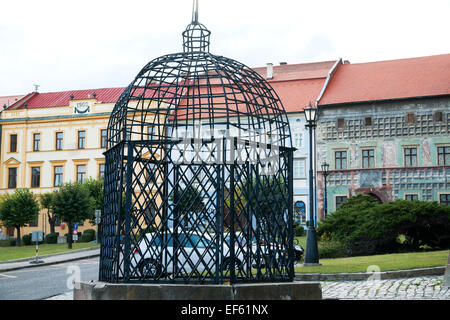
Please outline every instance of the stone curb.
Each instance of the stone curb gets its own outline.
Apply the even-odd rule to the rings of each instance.
[[[444,275],[446,267],[442,266],[442,267],[423,268],[417,269],[390,271],[383,272],[363,273],[350,273],[328,274],[300,273],[295,273],[295,280],[302,281],[361,281],[370,280],[371,277],[377,280],[393,279],[414,277],[429,276]]]

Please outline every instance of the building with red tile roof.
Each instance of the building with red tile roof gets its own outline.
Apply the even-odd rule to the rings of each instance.
[[[432,56],[394,60],[340,65],[337,71],[330,82],[323,96],[320,100],[319,105],[345,104],[372,101],[376,101],[449,95],[450,93],[450,54],[444,54]]]
[[[266,79],[276,92],[282,102],[287,113],[291,113],[302,112],[305,107],[310,103],[314,104],[322,89],[330,71],[337,62],[335,61],[320,62],[296,64],[285,64],[276,66],[272,66],[273,70],[272,77],[267,79],[267,67],[261,67],[253,69]]]
[[[24,97],[24,95],[11,95],[9,96],[0,96],[0,107],[4,108],[5,106],[8,107],[15,103]]]
[[[84,100],[95,99],[99,103],[115,103],[125,89],[123,86],[119,88],[106,88],[98,89],[76,90],[42,93],[34,92],[27,95],[24,98],[9,106],[8,110],[33,109],[40,108],[59,107],[68,106],[71,100]]]
[[[326,161],[330,166],[330,173],[327,180],[327,189],[326,200],[328,213],[335,211],[342,202],[349,197],[361,193],[370,194],[381,202],[391,201],[397,199],[437,201],[446,205],[450,204],[450,53],[432,56],[364,63],[338,65],[318,102],[319,118],[317,129],[317,145],[318,165]],[[324,177],[320,171],[317,177],[319,216],[324,216]]]

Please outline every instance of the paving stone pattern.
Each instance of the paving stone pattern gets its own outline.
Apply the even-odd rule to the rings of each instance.
[[[321,281],[323,298],[328,299],[357,300],[450,300],[450,289],[443,288],[443,276],[424,276],[424,277],[384,280],[354,281]],[[67,293],[49,298],[46,300],[73,300],[73,292],[67,292]]]
[[[426,276],[422,277],[384,280],[352,281],[327,281],[321,282],[323,298],[328,299],[359,300],[450,300],[450,289],[446,289],[442,286],[443,280],[443,276]]]

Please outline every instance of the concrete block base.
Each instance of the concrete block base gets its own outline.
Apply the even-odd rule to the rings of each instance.
[[[450,252],[449,250],[449,255],[447,264],[446,269],[444,276],[444,280],[443,287],[446,288],[450,288]]]
[[[297,281],[284,283],[258,283],[229,285],[163,284],[122,284],[93,281],[89,282],[82,282],[76,283],[74,291],[74,300],[322,300],[322,290],[319,282],[301,282]]]

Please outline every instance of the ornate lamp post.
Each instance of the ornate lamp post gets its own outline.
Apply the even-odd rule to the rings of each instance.
[[[327,214],[327,178],[329,174],[329,165],[325,160],[321,166],[322,168],[322,172],[324,179],[324,207],[323,205],[324,211],[324,218],[326,218]]]
[[[313,108],[310,103],[309,107],[304,109],[305,115],[306,123],[305,127],[309,129],[309,152],[310,156],[309,175],[309,222],[307,232],[306,251],[304,265],[307,266],[315,265],[319,265],[319,259],[317,241],[315,225],[314,212],[314,192],[313,169],[313,130],[315,129],[317,120],[317,108]]]

